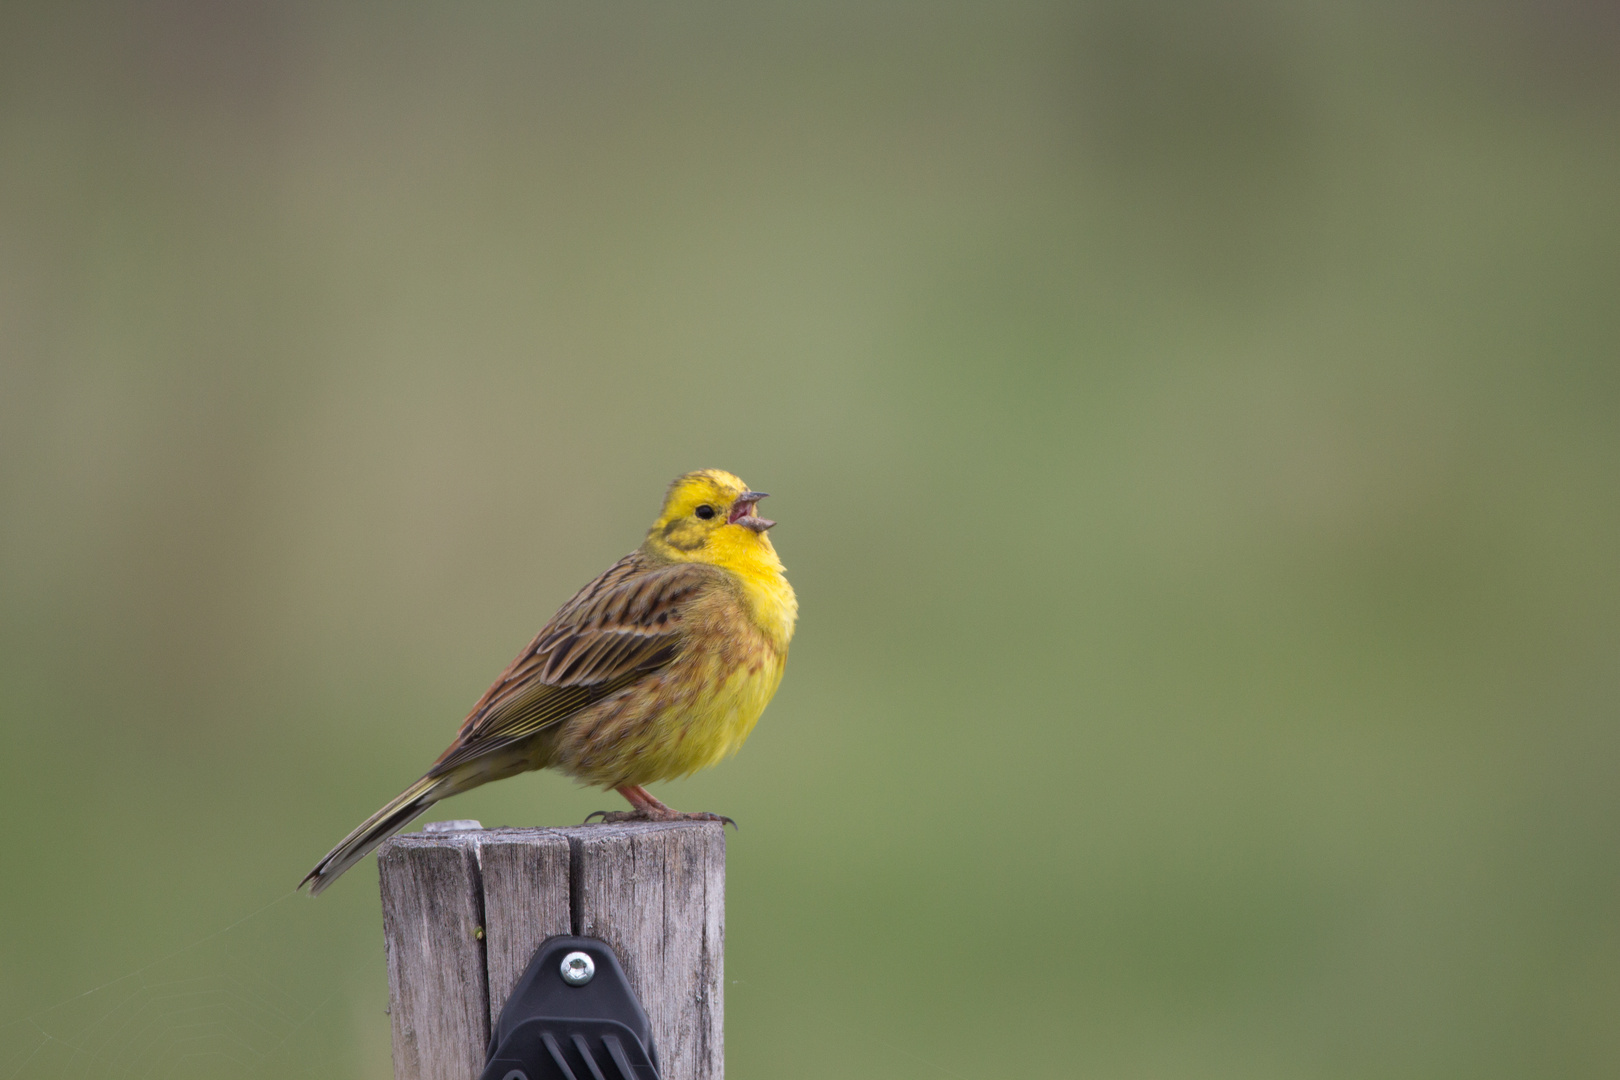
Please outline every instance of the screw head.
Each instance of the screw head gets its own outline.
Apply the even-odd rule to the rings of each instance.
[[[590,982],[594,976],[595,970],[594,961],[587,953],[576,951],[565,955],[561,965],[561,974],[564,981],[574,986],[582,986]]]

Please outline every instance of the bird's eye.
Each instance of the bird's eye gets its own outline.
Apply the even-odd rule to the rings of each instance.
[[[714,517],[716,512],[714,508],[706,503],[697,507],[695,513],[697,517],[704,520],[708,520]]]

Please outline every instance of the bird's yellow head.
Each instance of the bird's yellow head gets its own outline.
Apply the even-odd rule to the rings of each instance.
[[[756,514],[757,503],[766,495],[751,490],[739,477],[721,470],[709,469],[685,474],[671,483],[662,511],[647,535],[642,551],[654,558],[678,562],[704,562],[732,571],[743,584],[743,594],[757,624],[774,642],[783,655],[792,636],[798,604],[767,532],[775,523]]]
[[[647,535],[647,545],[669,558],[685,561],[704,561],[741,570],[749,562],[763,561],[780,565],[766,533],[776,522],[757,516],[756,505],[766,494],[752,491],[739,477],[719,469],[705,469],[683,475],[671,483],[662,511]]]

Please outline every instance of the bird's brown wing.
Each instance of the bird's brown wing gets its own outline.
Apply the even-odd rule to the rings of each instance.
[[[467,761],[510,745],[559,722],[664,667],[677,656],[683,641],[682,613],[690,599],[715,584],[720,571],[705,564],[650,565],[637,552],[615,564],[566,603],[472,709],[453,743],[427,774],[440,776]]]

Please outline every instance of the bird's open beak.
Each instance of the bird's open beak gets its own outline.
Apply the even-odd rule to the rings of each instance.
[[[746,491],[734,501],[728,516],[728,523],[741,525],[757,533],[762,533],[775,525],[775,521],[756,516],[754,512],[757,502],[766,497],[766,493]]]

